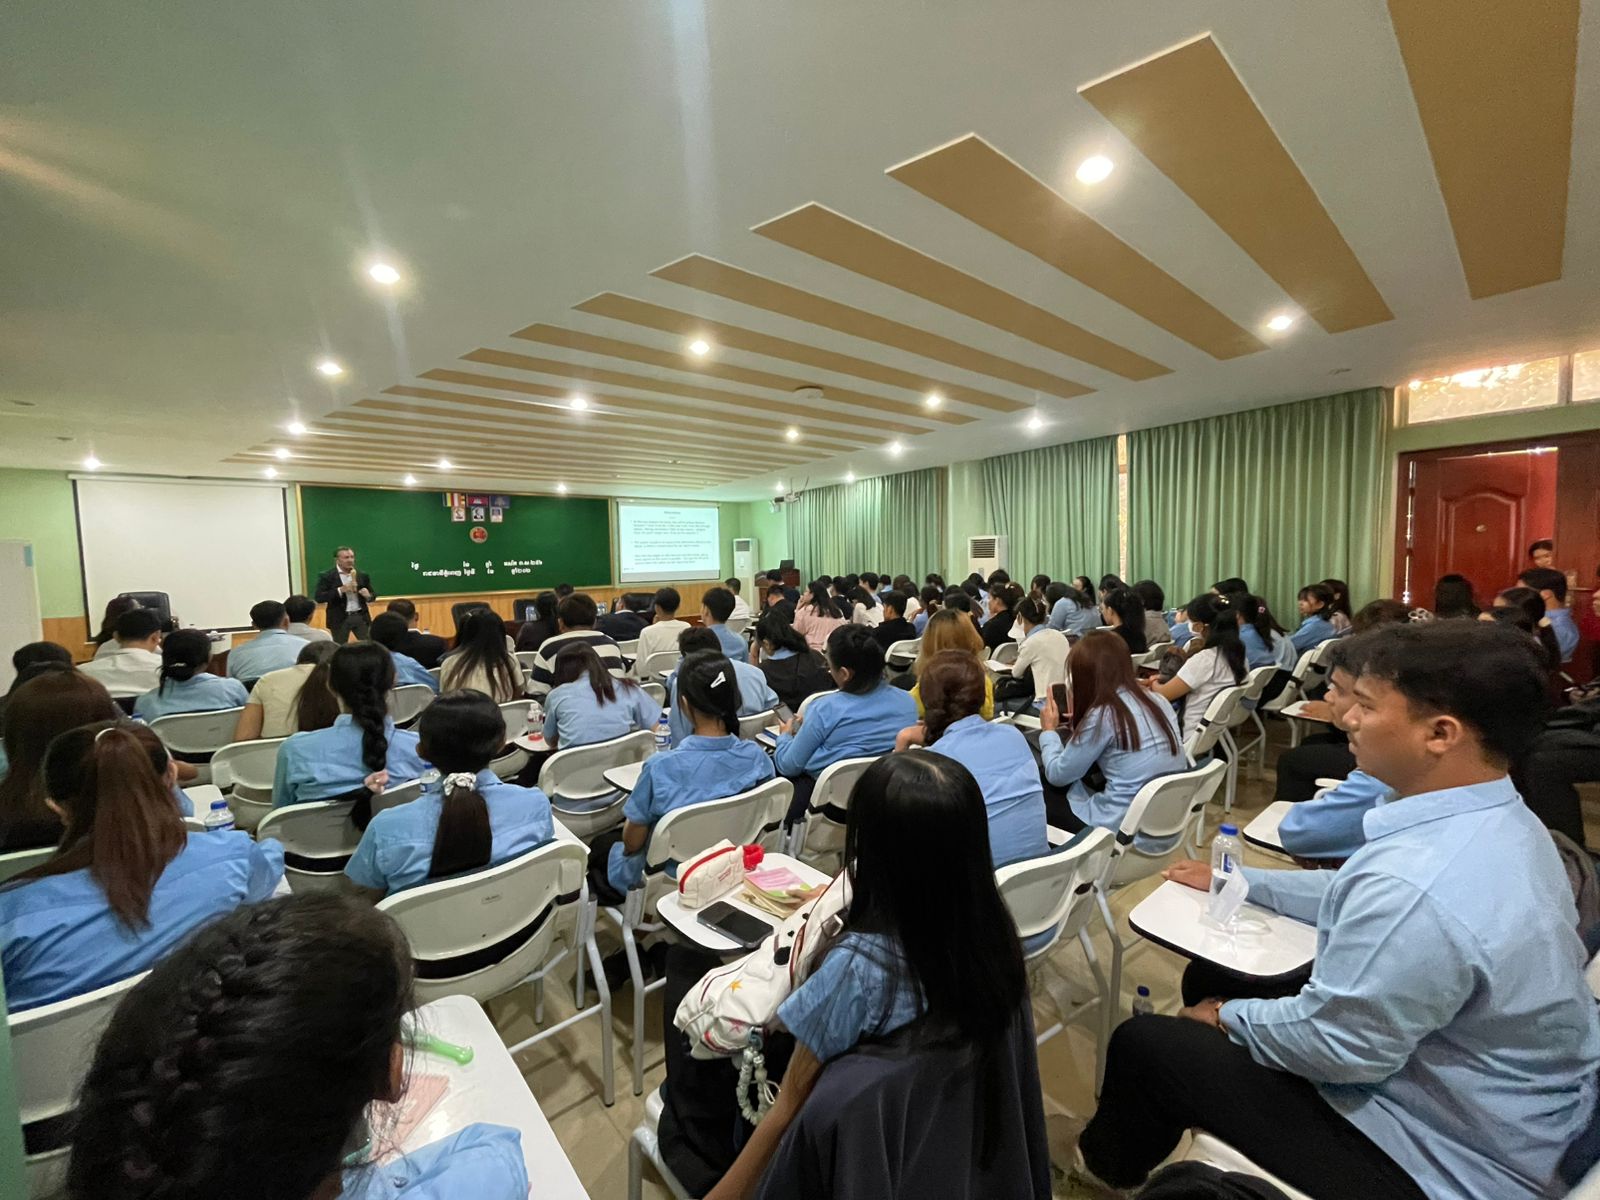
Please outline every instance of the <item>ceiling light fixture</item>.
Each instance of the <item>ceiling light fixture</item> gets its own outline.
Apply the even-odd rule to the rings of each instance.
[[[694,357],[705,357],[710,353],[711,347],[708,341],[702,338],[697,338],[689,342],[687,349]]]
[[[277,468],[270,466],[263,469],[263,476],[269,479],[277,478],[278,473]]]
[[[330,358],[326,358],[319,361],[316,366],[317,371],[324,376],[330,378],[335,378],[344,374],[345,368],[338,362]]]
[[[1280,313],[1271,317],[1267,323],[1267,328],[1274,332],[1284,332],[1291,328],[1295,322],[1295,317],[1287,313]]]
[[[589,405],[588,399],[584,396],[580,394],[574,394],[570,399],[570,408],[576,411],[583,411],[587,409]]]
[[[280,461],[287,461],[290,457],[290,451],[285,447],[279,447],[274,450],[274,456]]]
[[[453,469],[453,464],[446,458],[441,457],[437,462],[437,468],[443,471],[448,471]]]
[[[891,441],[886,447],[886,452],[892,456],[898,457],[903,452],[904,446],[898,441]]]
[[[307,426],[299,420],[293,420],[287,426],[287,431],[293,436],[301,436],[307,433]]]
[[[1031,431],[1038,431],[1044,427],[1044,420],[1037,412],[1031,415],[1026,423],[1026,427]]]
[[[1412,389],[1420,388],[1423,382],[1421,379],[1411,379],[1408,386]]]
[[[943,403],[943,397],[938,391],[930,391],[926,396],[924,402],[926,407],[932,409],[938,409]]]
[[[558,494],[566,494],[568,490],[568,486],[563,482],[558,482],[556,485],[556,490]]]
[[[394,285],[400,281],[400,272],[390,264],[382,262],[375,262],[369,266],[367,272],[370,278],[382,285]]]
[[[1102,155],[1094,155],[1082,161],[1076,169],[1075,176],[1081,182],[1087,184],[1095,184],[1104,180],[1113,172],[1114,165],[1110,159]]]
[[[798,441],[801,435],[798,427],[790,426],[785,430],[785,437],[787,441],[792,442]]]
[[[417,481],[414,475],[408,474],[404,476],[403,482],[405,486],[410,487],[415,486]]]
[[[847,483],[853,483],[857,477],[853,471],[847,471],[847,472],[844,478]]]
[[[83,460],[82,464],[84,468],[90,471],[97,471],[102,465],[101,461],[91,453]]]

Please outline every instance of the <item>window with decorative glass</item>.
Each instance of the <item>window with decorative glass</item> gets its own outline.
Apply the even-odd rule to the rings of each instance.
[[[1397,424],[1416,425],[1494,414],[1524,411],[1600,401],[1600,349],[1525,362],[1484,366],[1432,378],[1414,378],[1397,389]]]

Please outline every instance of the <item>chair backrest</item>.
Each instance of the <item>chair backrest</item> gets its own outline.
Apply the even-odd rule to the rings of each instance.
[[[1014,640],[1008,639],[995,648],[990,657],[994,661],[1004,664],[1014,663],[1017,659],[1020,647],[1020,643]]]
[[[737,634],[741,634],[745,632],[750,623],[750,617],[746,616],[739,617],[731,617],[723,623],[731,631]]]
[[[55,853],[55,845],[40,848],[21,850],[0,854],[0,883],[3,883],[21,873],[45,862]]]
[[[140,974],[81,995],[11,1015],[8,1020],[21,1120],[33,1154],[64,1153],[69,1141],[67,1129],[36,1125],[72,1113],[76,1103],[76,1094],[90,1064],[98,1039],[119,1002],[147,973]]]
[[[274,838],[284,846],[286,874],[302,878],[317,877],[332,879],[340,873],[355,851],[361,835],[351,819],[354,801],[340,800],[302,803],[275,808],[261,820],[256,830],[257,840]]]
[[[433,678],[435,682],[439,682],[442,677],[442,667],[437,667],[427,668],[427,673]]]
[[[1212,698],[1199,724],[1185,741],[1184,747],[1192,763],[1196,762],[1214,748],[1228,729],[1239,717],[1245,689],[1243,683],[1222,690]]]
[[[1306,680],[1313,670],[1312,663],[1320,647],[1316,647],[1300,654],[1294,667],[1290,670],[1289,679],[1276,695],[1261,706],[1264,712],[1277,713],[1299,700],[1302,696]]]
[[[617,642],[618,649],[625,658],[631,659],[635,657],[638,649],[638,638],[620,641]]]
[[[214,753],[211,763],[212,783],[225,790],[231,788],[236,792],[242,790],[248,795],[256,797],[270,796],[279,749],[287,738],[274,738],[228,743]]]
[[[1243,701],[1252,702],[1259,700],[1268,685],[1276,676],[1280,668],[1274,664],[1252,669],[1248,671],[1241,686],[1244,688]]]
[[[150,722],[150,730],[156,733],[168,750],[178,754],[210,754],[229,745],[243,708],[243,706],[203,712],[174,714],[160,717]]]
[[[655,751],[654,731],[640,730],[602,742],[562,749],[551,755],[540,768],[538,785],[554,805],[559,802],[582,805],[612,796],[617,790],[602,777],[606,770],[631,763],[641,762]]]
[[[996,882],[1024,943],[1047,932],[1052,935],[1047,943],[1038,947],[1029,957],[1034,959],[1047,953],[1064,936],[1075,936],[1094,906],[1093,886],[1101,877],[1111,858],[1114,838],[1109,830],[1093,827],[1083,837],[1065,849],[1005,866],[996,871]]]
[[[647,869],[657,868],[670,861],[686,861],[725,838],[737,846],[758,842],[762,836],[780,828],[794,792],[792,781],[779,777],[730,797],[703,801],[677,808],[664,815],[652,830],[645,849]]]
[[[656,681],[643,680],[639,682],[640,689],[652,698],[658,705],[665,706],[667,698],[667,691],[665,685]]]
[[[538,656],[537,651],[515,651],[515,657],[526,675],[532,672],[535,667]]]
[[[576,900],[582,891],[588,855],[583,844],[562,837],[497,866],[404,890],[382,900],[377,907],[395,919],[405,934],[417,967],[416,991],[421,1001],[449,994],[464,994],[483,1001],[509,989],[537,969],[547,958],[559,923],[554,918],[558,907]]]
[[[525,698],[507,701],[498,705],[504,719],[507,741],[520,736],[526,731],[528,715],[532,707],[537,701]]]
[[[1203,766],[1176,774],[1161,776],[1145,784],[1134,797],[1115,836],[1110,859],[1106,864],[1101,879],[1102,888],[1114,887],[1148,875],[1178,857],[1184,850],[1184,832],[1198,828],[1205,808],[1225,778],[1226,762],[1214,759]],[[1139,834],[1152,841],[1178,839],[1168,851],[1152,855],[1138,849],[1134,840]]]
[[[819,775],[807,807],[807,815],[800,846],[808,856],[825,856],[835,854],[843,849],[845,824],[851,795],[856,782],[869,766],[877,760],[876,755],[841,760],[829,766]]]
[[[397,725],[405,725],[415,720],[435,697],[435,693],[427,685],[409,684],[396,687],[391,690],[388,697],[388,711],[390,716]]]
[[[914,662],[920,650],[920,638],[897,640],[889,645],[885,652],[885,662],[904,664]]]
[[[797,710],[798,714],[805,714],[810,704],[819,697],[834,694],[839,690],[836,688],[830,688],[823,691],[813,693],[803,698]]]
[[[371,803],[371,810],[373,814],[411,802],[421,797],[425,789],[425,780],[418,779],[400,783],[389,787],[373,796]]]
[[[654,680],[661,671],[672,669],[683,657],[678,650],[670,649],[655,652],[638,661],[635,668],[636,677],[642,680]]]
[[[777,717],[776,710],[770,709],[754,714],[739,718],[739,737],[746,740],[753,739],[771,725],[777,723]]]

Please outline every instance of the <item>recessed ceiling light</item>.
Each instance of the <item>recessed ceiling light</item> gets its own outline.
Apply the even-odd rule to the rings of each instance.
[[[1421,379],[1413,379],[1409,381],[1409,387],[1413,389],[1420,387],[1423,382]]]
[[[279,447],[274,450],[274,456],[280,461],[287,461],[290,457],[290,451],[285,447]]]
[[[316,366],[317,371],[325,377],[333,378],[343,375],[345,368],[338,362],[330,358],[326,358],[319,361]]]
[[[85,457],[82,464],[84,468],[90,471],[98,470],[102,465],[101,461],[95,456],[91,454]]]
[[[575,394],[571,397],[569,403],[572,410],[581,411],[588,409],[589,404],[588,398],[580,394]]]
[[[400,279],[400,273],[396,268],[386,262],[375,262],[369,266],[367,272],[370,278],[383,285],[392,285],[398,283]]]
[[[1268,329],[1274,332],[1283,332],[1292,327],[1295,322],[1295,317],[1287,313],[1279,313],[1271,317],[1267,323]]]
[[[853,483],[857,477],[853,471],[848,471],[844,478],[847,483]]]
[[[302,436],[307,432],[307,428],[305,424],[298,420],[294,420],[289,423],[286,428],[289,433],[294,436]]]
[[[1035,413],[1031,415],[1026,423],[1026,427],[1031,431],[1037,431],[1043,428],[1044,424],[1043,418],[1039,414]]]
[[[1093,184],[1103,181],[1112,173],[1114,165],[1109,158],[1101,155],[1095,155],[1084,160],[1077,168],[1075,174],[1079,181],[1086,184]]]
[[[925,397],[924,402],[926,407],[933,409],[939,408],[943,402],[943,397],[938,391],[930,391]]]
[[[798,427],[791,426],[786,429],[785,434],[786,440],[793,442],[798,441],[800,437],[800,431]]]
[[[436,461],[438,469],[448,471],[453,469],[453,464],[446,458],[442,457]]]
[[[556,484],[556,490],[558,494],[566,494],[568,490],[568,486],[563,482],[561,482]]]
[[[704,357],[710,353],[711,347],[708,341],[702,338],[697,338],[688,343],[688,349],[690,353],[696,357]]]
[[[408,474],[404,476],[403,482],[405,486],[410,487],[415,485],[417,481],[414,475]]]
[[[277,478],[278,473],[277,468],[270,466],[263,469],[263,476],[269,479]]]
[[[898,456],[903,452],[904,446],[898,441],[891,441],[886,447],[886,451],[892,456]]]

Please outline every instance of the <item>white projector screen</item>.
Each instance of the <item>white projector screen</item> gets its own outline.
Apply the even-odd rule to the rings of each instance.
[[[721,547],[717,506],[619,500],[617,504],[618,550],[618,583],[714,580],[721,576]]]
[[[106,479],[81,477],[75,479],[79,531],[90,627],[96,631],[107,600],[125,591],[163,591],[169,595],[174,616],[183,624],[209,629],[248,628],[250,607],[262,599],[282,600],[291,592],[284,488],[280,485]]]

